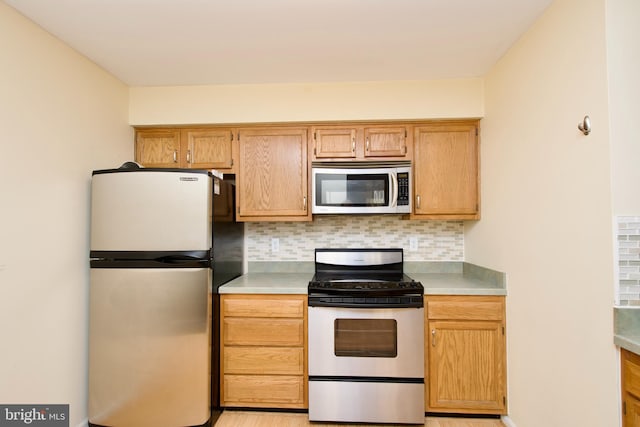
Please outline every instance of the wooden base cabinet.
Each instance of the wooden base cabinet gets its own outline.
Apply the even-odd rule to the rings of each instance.
[[[427,412],[483,414],[506,414],[505,305],[504,297],[484,296],[426,296],[425,300],[426,314],[425,337],[426,373],[425,405]]]
[[[307,310],[306,295],[221,295],[221,405],[227,407],[240,407],[302,409],[308,409],[306,339],[307,322],[306,317]]]
[[[621,372],[622,376],[621,380],[622,390],[622,409],[623,427],[640,427],[640,356],[625,349],[621,349]]]

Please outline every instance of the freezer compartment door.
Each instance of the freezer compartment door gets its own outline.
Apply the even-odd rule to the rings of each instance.
[[[92,178],[91,227],[91,251],[180,251],[207,250],[211,249],[212,179],[208,174],[189,171],[173,170],[166,171],[141,169],[134,171],[113,171],[109,173],[94,174]]]
[[[210,417],[211,353],[211,269],[194,269],[106,269],[92,268],[90,290],[89,383],[89,421],[94,424],[108,426],[188,426],[205,424]]]

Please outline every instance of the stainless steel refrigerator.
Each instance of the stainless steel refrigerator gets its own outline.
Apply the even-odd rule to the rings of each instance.
[[[243,240],[243,224],[235,222],[234,193],[230,183],[204,171],[177,169],[148,169],[125,163],[122,168],[93,171],[91,186],[91,200],[89,366],[89,426],[169,427],[210,425],[219,413],[219,390],[218,286],[242,274]]]

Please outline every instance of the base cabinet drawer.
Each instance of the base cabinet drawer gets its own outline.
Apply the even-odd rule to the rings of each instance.
[[[439,319],[448,320],[458,320],[471,321],[475,320],[486,321],[490,320],[501,321],[504,317],[504,301],[503,297],[486,296],[430,296],[426,302],[426,309],[427,315],[430,320],[435,320]]]
[[[302,346],[304,337],[303,323],[303,319],[273,319],[241,318],[224,318],[224,333],[223,337],[225,345],[254,345],[277,346]]]
[[[272,296],[264,296],[260,298],[253,296],[244,298],[225,298],[222,307],[224,316],[239,317],[262,318],[302,318],[304,314],[304,301],[297,299],[293,299],[276,298]]]
[[[288,408],[302,408],[304,404],[304,378],[300,376],[249,375],[230,375],[226,374],[224,378],[224,397],[225,403],[229,406],[273,407]]]
[[[304,353],[303,348],[277,347],[226,347],[224,355],[224,365],[225,373],[234,374],[267,374],[300,375],[304,375]]]
[[[240,295],[228,294],[221,296],[220,351],[220,404],[224,407],[233,407],[285,409],[308,409],[307,366],[307,295]]]

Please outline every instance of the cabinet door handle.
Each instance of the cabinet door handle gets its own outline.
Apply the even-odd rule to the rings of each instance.
[[[433,328],[431,332],[432,338],[432,346],[435,347],[436,345],[436,330],[434,329]]]
[[[176,163],[177,163],[177,150],[174,150],[173,155],[173,162]]]
[[[420,209],[420,203],[421,199],[419,195],[416,195],[416,208],[419,209]]]
[[[355,152],[355,148],[356,144],[355,138],[352,138],[352,152]]]
[[[303,210],[307,211],[307,198],[305,195],[303,198]]]
[[[366,150],[368,153],[369,149],[369,138],[366,138]]]
[[[187,150],[187,152],[186,159],[188,164],[189,164],[193,163],[191,161],[191,150]]]

